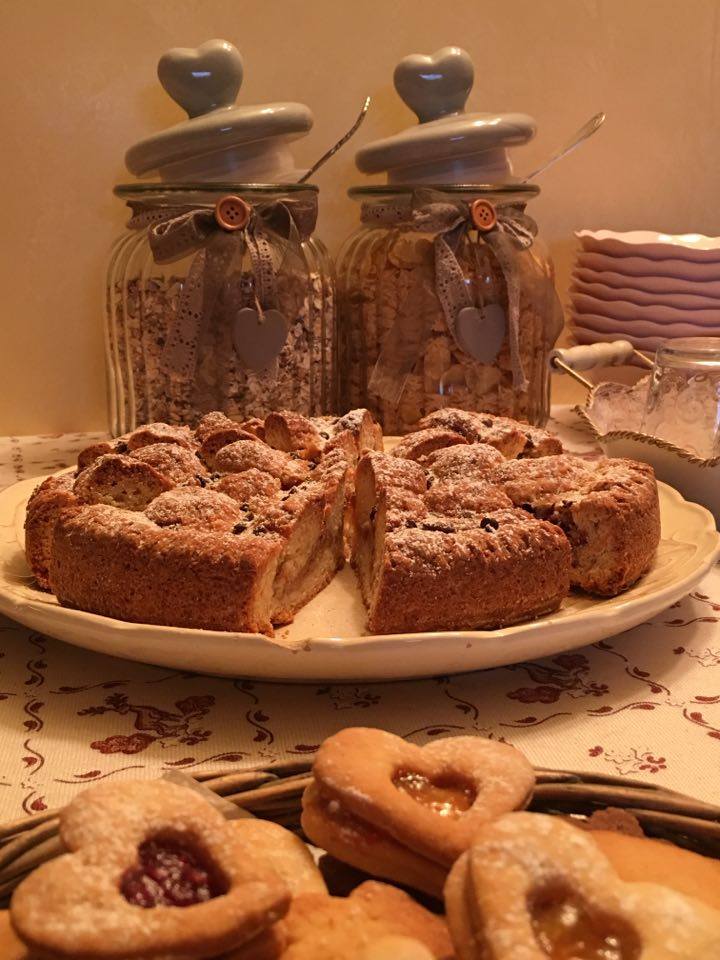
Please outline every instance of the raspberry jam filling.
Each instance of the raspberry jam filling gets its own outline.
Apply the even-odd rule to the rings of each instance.
[[[124,872],[120,882],[120,890],[129,903],[145,908],[160,906],[170,906],[183,907],[207,901],[226,892],[226,888],[218,876],[218,872],[195,850],[176,840],[151,839],[138,846],[138,862]]]
[[[411,771],[399,770],[393,778],[393,783],[401,791],[409,795],[420,804],[429,808],[439,815],[445,817],[458,818],[472,806],[476,796],[475,790],[470,784],[454,778],[443,778],[433,781],[421,774]]]

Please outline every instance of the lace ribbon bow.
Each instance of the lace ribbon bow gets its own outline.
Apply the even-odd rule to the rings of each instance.
[[[456,256],[456,251],[464,234],[474,227],[469,206],[464,200],[450,200],[447,196],[428,189],[414,191],[411,201],[369,202],[363,204],[361,216],[363,223],[402,227],[418,232],[434,234],[435,289],[449,330],[454,338],[456,318],[462,308],[474,305],[465,276]],[[507,289],[508,311],[508,334],[514,387],[520,391],[527,391],[528,385],[519,352],[519,312],[520,286],[516,261],[517,251],[531,247],[537,232],[537,225],[516,203],[496,206],[497,223],[492,230],[485,232],[478,231],[478,239],[491,247],[500,266]],[[426,317],[424,323],[418,321],[418,316],[399,316],[383,340],[377,362],[370,379],[370,389],[383,398],[395,403],[399,401],[406,380],[424,349],[432,324],[432,318]]]
[[[241,268],[244,251],[248,251],[251,263],[253,304],[261,319],[265,311],[277,307],[277,274],[288,248],[299,250],[301,243],[310,237],[315,227],[317,212],[316,200],[286,198],[251,203],[252,212],[246,226],[242,230],[228,231],[217,222],[214,206],[190,205],[158,208],[144,203],[129,202],[132,214],[127,227],[136,230],[147,228],[149,244],[156,264],[169,264],[195,253],[183,285],[178,305],[169,327],[160,362],[161,371],[166,380],[169,398],[175,407],[188,403],[194,380],[201,332],[226,299],[221,296],[232,266]],[[231,319],[220,315],[217,320]]]

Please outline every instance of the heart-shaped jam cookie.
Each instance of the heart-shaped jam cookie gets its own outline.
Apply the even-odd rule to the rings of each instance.
[[[498,816],[526,806],[534,785],[534,773],[528,761],[512,746],[478,737],[445,738],[420,748],[380,729],[348,728],[327,739],[319,750],[313,768],[314,782],[303,799],[303,826],[309,837],[337,856],[376,875],[392,878],[436,895],[440,892],[448,868],[471,843],[478,830]]]
[[[444,889],[448,919],[459,960],[655,960],[686,960],[715,956],[720,943],[720,913],[695,900],[653,883],[623,883],[589,835],[561,819],[540,814],[512,813],[483,828],[472,847],[456,861]]]
[[[393,880],[441,900],[447,873],[447,867],[417,853],[404,846],[387,833],[374,827],[342,808],[338,802],[323,795],[317,784],[313,783],[307,788],[303,797],[302,828],[308,837],[339,860],[373,876]]]
[[[60,834],[68,853],[41,866],[17,887],[11,903],[12,924],[32,955],[90,960],[149,960],[162,957],[189,960],[218,956],[255,938],[285,913],[290,899],[288,889],[275,873],[262,862],[254,846],[199,794],[163,780],[99,786],[83,793],[61,813]]]

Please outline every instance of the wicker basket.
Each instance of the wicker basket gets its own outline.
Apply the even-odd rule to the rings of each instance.
[[[597,811],[611,807],[621,809],[633,814],[647,835],[670,840],[681,846],[720,860],[720,808],[656,786],[616,777],[560,770],[536,769],[537,783],[530,806],[534,811],[586,818]],[[251,814],[277,822],[296,832],[300,832],[301,795],[310,781],[310,760],[259,768],[244,769],[218,776],[198,774],[193,778],[215,793]],[[63,852],[58,833],[58,811],[46,811],[35,816],[18,820],[0,827],[0,902],[5,905],[16,885],[37,866]]]

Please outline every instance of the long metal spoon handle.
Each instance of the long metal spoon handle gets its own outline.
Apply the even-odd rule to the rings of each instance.
[[[560,150],[551,156],[551,158],[524,178],[522,182],[527,182],[533,179],[541,173],[545,171],[559,160],[567,155],[583,142],[599,130],[605,120],[606,116],[604,112],[600,112],[595,115],[586,122]]]
[[[357,118],[352,126],[341,139],[336,142],[300,179],[297,183],[304,183],[323,165],[356,133],[363,121],[367,113],[371,100],[369,95],[365,100],[361,110]]]

